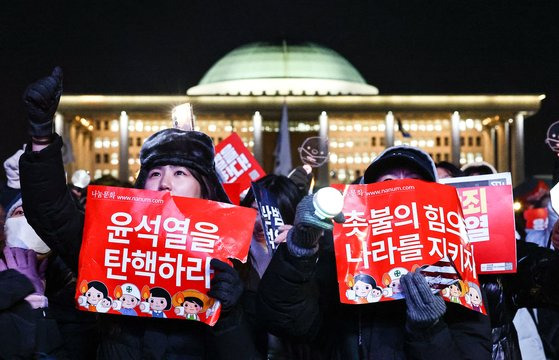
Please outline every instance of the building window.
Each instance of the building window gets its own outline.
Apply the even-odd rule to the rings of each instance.
[[[441,155],[440,153],[436,153],[436,161],[437,163],[441,161]]]
[[[133,139],[134,138],[130,137],[128,139],[128,145],[130,148],[133,144]]]
[[[137,137],[136,140],[136,146],[141,146],[142,144],[142,139],[141,137]]]
[[[96,155],[95,153],[95,162],[98,164],[102,163],[101,162],[101,156],[98,152]]]
[[[376,143],[376,137],[371,137],[371,146],[377,146]]]
[[[95,121],[96,126],[96,130],[101,130],[101,122],[99,121]]]
[[[104,121],[104,130],[109,130],[109,121]]]
[[[479,147],[481,146],[481,138],[482,137],[478,136],[476,138],[476,146]]]
[[[462,135],[460,138],[460,145],[463,146],[465,145],[465,139]]]
[[[436,140],[436,146],[441,146],[441,137],[436,137],[435,142]]]
[[[385,139],[384,137],[380,137],[380,146],[385,146]]]
[[[449,155],[450,154],[446,153],[444,155],[444,161],[449,161]]]
[[[449,146],[449,137],[445,137],[444,140],[444,146]]]
[[[468,146],[472,147],[473,145],[473,138],[474,137],[470,136],[468,138]]]
[[[107,164],[109,163],[109,154],[103,154],[103,162]]]

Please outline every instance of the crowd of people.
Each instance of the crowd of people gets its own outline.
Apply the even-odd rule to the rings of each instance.
[[[521,350],[513,319],[520,308],[555,310],[559,304],[559,286],[554,277],[559,268],[559,259],[552,245],[559,244],[559,229],[550,213],[550,225],[529,238],[525,230],[517,241],[518,270],[516,274],[479,276],[488,316],[445,301],[431,291],[424,277],[417,271],[401,276],[400,284],[405,300],[355,306],[342,304],[339,299],[332,231],[335,222],[344,222],[343,213],[331,220],[316,216],[309,188],[313,174],[300,166],[288,176],[268,175],[256,182],[275,197],[285,225],[280,228],[277,250],[271,254],[258,216],[255,222],[247,263],[232,260],[233,266],[214,258],[210,263],[214,273],[208,295],[220,301],[223,313],[213,328],[200,322],[107,315],[76,310],[74,299],[85,212],[84,190],[90,181],[84,174],[77,174],[68,186],[62,160],[62,139],[53,130],[53,119],[62,91],[62,71],[57,67],[51,75],[30,85],[23,95],[31,138],[27,145],[4,163],[7,179],[0,198],[3,230],[0,234],[0,331],[7,340],[0,342],[0,358],[13,359],[287,359],[521,359]],[[141,167],[135,188],[169,192],[174,195],[229,203],[214,166],[214,148],[211,139],[201,132],[165,128],[145,140],[140,153]],[[496,173],[492,165],[481,163],[460,169],[450,163],[435,164],[429,155],[420,149],[407,146],[386,148],[367,168],[359,182],[369,184],[391,180],[414,179],[435,182],[440,178]],[[545,357],[554,358],[556,349],[552,328],[536,334],[545,344]],[[241,205],[258,209],[252,189],[243,198]]]

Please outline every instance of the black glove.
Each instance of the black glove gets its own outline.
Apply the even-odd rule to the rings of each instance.
[[[446,306],[441,296],[433,294],[424,276],[420,273],[418,268],[418,271],[409,273],[400,277],[400,283],[405,297],[407,308],[407,321],[410,329],[425,329],[437,323],[439,319],[443,316],[446,310]]]
[[[208,291],[208,295],[220,301],[224,311],[227,311],[236,305],[243,291],[243,285],[237,271],[231,266],[224,262],[214,258],[215,259],[211,259],[210,265],[214,269],[215,274],[211,281],[210,291]]]
[[[28,86],[24,93],[23,98],[24,103],[30,128],[30,135],[34,137],[46,137],[52,135],[53,120],[62,92],[62,69],[56,66],[50,76],[43,78]]]
[[[292,180],[296,185],[300,192],[304,195],[308,194],[313,175],[312,173],[308,173],[302,166],[298,166],[289,173],[288,178]]]
[[[318,242],[324,231],[332,231],[333,227],[332,219],[320,219],[315,213],[315,209],[313,203],[313,195],[306,195],[297,206],[294,222],[294,226],[290,229],[287,238],[287,245],[291,254],[298,257],[306,257],[311,256],[318,251]],[[345,219],[342,212],[333,219],[339,223],[343,223]]]

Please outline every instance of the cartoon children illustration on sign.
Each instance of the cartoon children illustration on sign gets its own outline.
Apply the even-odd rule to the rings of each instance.
[[[88,311],[105,313],[109,311],[111,307],[111,300],[108,296],[108,290],[105,284],[99,281],[95,281],[87,282],[87,280],[83,280],[80,284],[79,290],[82,295],[78,297],[78,302],[79,306],[86,308]]]
[[[140,310],[145,313],[150,313],[152,317],[157,318],[167,318],[164,311],[170,310],[172,306],[172,302],[171,297],[168,291],[163,288],[159,287],[149,288],[147,285],[142,288],[142,298],[147,301],[140,303]]]
[[[472,282],[468,282],[468,289],[469,287],[467,294],[465,295],[466,303],[470,304],[473,310],[480,312],[482,312],[482,306],[483,302],[482,295],[481,291],[478,285]]]
[[[188,290],[180,291],[173,296],[172,302],[175,307],[175,314],[182,316],[190,320],[200,321],[199,314],[204,313],[214,302],[214,300],[197,290],[190,289]]]
[[[132,316],[137,316],[137,312],[133,309],[140,304],[141,295],[138,287],[131,283],[126,283],[115,287],[114,294],[117,299],[113,303],[113,308],[118,311],[122,314]]]
[[[445,296],[449,297],[450,301],[454,303],[461,304],[460,298],[465,296],[464,295],[468,292],[468,284],[461,280],[459,280],[447,287],[446,291],[443,291],[443,296]]]
[[[408,270],[402,267],[397,267],[392,269],[387,273],[384,274],[382,278],[382,282],[385,286],[385,289],[383,291],[383,295],[386,297],[390,297],[395,300],[404,298],[400,284],[400,277],[408,273]],[[419,266],[414,265],[413,272]]]
[[[382,288],[379,287],[373,277],[367,274],[358,274],[354,276],[349,275],[346,283],[349,288],[346,292],[346,296],[348,300],[352,300],[358,303],[372,303],[380,301],[382,297]]]

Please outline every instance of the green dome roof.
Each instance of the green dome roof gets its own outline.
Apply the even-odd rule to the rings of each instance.
[[[188,95],[242,95],[255,94],[278,95],[295,94],[304,95],[327,94],[356,94],[363,95],[378,94],[378,90],[372,86],[368,85],[356,69],[344,58],[335,51],[313,43],[305,43],[293,45],[283,44],[275,44],[260,42],[245,45],[231,51],[213,65],[203,77],[198,85],[188,90]]]

